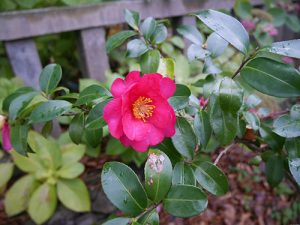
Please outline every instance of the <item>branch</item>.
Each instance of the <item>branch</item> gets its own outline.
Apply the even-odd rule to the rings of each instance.
[[[236,143],[234,142],[228,146],[223,150],[222,150],[214,162],[214,165],[217,165],[220,160],[224,154],[225,155]]]
[[[157,207],[160,203],[156,203],[158,204],[153,204],[152,206],[148,208],[136,217],[134,218],[133,218],[132,222],[138,221],[139,219],[149,212],[150,212]]]

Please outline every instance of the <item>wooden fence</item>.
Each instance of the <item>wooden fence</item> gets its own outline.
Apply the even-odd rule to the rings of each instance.
[[[126,8],[140,12],[142,19],[151,16],[155,18],[164,18],[175,17],[182,18],[178,20],[181,24],[191,23],[195,23],[194,18],[185,16],[189,13],[195,12],[205,9],[217,9],[221,8],[232,9],[235,0],[136,0],[133,1],[127,1],[113,2],[94,5],[89,5],[73,7],[56,7],[40,9],[0,13],[0,41],[3,41],[5,46],[7,55],[14,71],[15,75],[20,77],[26,85],[38,87],[38,78],[42,68],[41,61],[34,41],[34,37],[65,32],[79,31],[80,54],[83,73],[92,78],[102,81],[104,80],[104,73],[109,67],[109,61],[105,49],[106,34],[105,27],[125,22],[123,12]],[[252,0],[251,4],[260,4],[263,0]]]

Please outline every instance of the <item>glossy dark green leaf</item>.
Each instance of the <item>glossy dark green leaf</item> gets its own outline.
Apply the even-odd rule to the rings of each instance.
[[[139,39],[135,39],[130,41],[127,43],[127,57],[131,58],[135,58],[140,56],[149,50],[148,46],[145,43],[145,42]]]
[[[138,34],[137,32],[129,30],[125,30],[127,31],[122,31],[112,36],[107,40],[106,45],[106,49],[107,53],[109,53],[114,49],[121,45],[122,44],[129,38],[134,36]]]
[[[293,119],[288,115],[283,115],[275,120],[273,124],[274,129],[273,131],[277,134],[283,137],[290,138],[296,137],[300,136],[300,119],[297,120]]]
[[[172,186],[166,198],[164,199],[163,204],[165,210],[170,214],[177,217],[191,217],[196,215],[205,210],[207,206],[207,197],[203,191],[201,189],[191,185],[176,185]]]
[[[59,200],[63,203],[64,206],[76,212],[83,212],[90,211],[91,205],[89,193],[87,188],[85,184],[81,179],[77,178],[75,179],[69,179],[71,180],[63,179],[59,179],[57,185],[57,192]]]
[[[172,165],[176,165],[175,164],[183,159],[179,152],[176,150],[172,142],[171,138],[166,138],[156,147],[159,149],[165,153],[166,153],[170,160],[171,160],[172,164]]]
[[[41,74],[39,78],[39,83],[41,90],[47,94],[47,95],[49,94],[56,88],[60,81],[62,77],[62,70],[60,65],[56,64],[49,64],[43,69]]]
[[[221,144],[225,145],[230,143],[235,137],[237,133],[237,122],[238,120],[237,115],[221,110],[221,106],[219,98],[213,94],[210,98],[209,101],[209,114],[211,126],[213,131],[216,136],[217,139],[220,143]]]
[[[97,127],[86,127],[84,131],[84,137],[86,141],[86,145],[87,144],[92,147],[98,147],[101,142],[103,134],[103,129],[96,126]]]
[[[172,175],[172,166],[171,162],[166,154],[161,151],[151,149],[149,153],[147,163],[146,161],[144,172],[145,170],[145,187],[148,198],[150,198],[153,202],[157,203],[161,201],[169,191],[171,185]]]
[[[140,22],[140,16],[138,12],[126,9],[124,11],[125,16],[125,20],[129,26],[130,26],[135,30],[137,30],[139,26]]]
[[[144,189],[137,176],[131,168],[122,163],[116,162],[109,162],[104,164],[101,176],[101,181],[103,189],[105,193],[108,198],[115,206],[121,210],[126,214],[130,215],[135,216],[139,215],[147,206],[147,197]]]
[[[271,47],[267,48],[268,51],[277,54],[287,56],[300,59],[300,39],[296,39],[294,40],[284,41],[280,42],[276,42],[271,45]]]
[[[113,219],[106,221],[108,222],[106,222],[101,225],[128,225],[131,220],[130,218],[120,217],[118,218]]]
[[[244,81],[246,81],[248,84],[262,93],[278,97],[293,97],[300,96],[300,72],[290,65],[285,64],[266,58],[261,57],[251,60],[241,71],[241,75]]]
[[[237,16],[243,19],[251,19],[252,15],[251,14],[252,6],[249,0],[236,0],[234,6],[234,11]]]
[[[259,131],[260,135],[264,142],[265,141],[269,146],[269,147],[276,151],[277,151],[281,150],[284,144],[285,140],[286,139],[282,137],[273,132],[272,129],[267,126],[263,124],[262,124],[259,129]]]
[[[206,190],[211,193],[218,196],[223,195],[228,191],[228,181],[226,177],[222,171],[216,166],[213,164],[209,162],[205,161],[206,162],[201,162],[194,165],[196,169],[195,170],[195,175],[196,179],[201,186]]]
[[[41,224],[47,221],[54,213],[56,208],[57,202],[56,190],[54,185],[48,184],[46,181],[45,183],[35,190],[31,197],[29,201],[28,209],[28,213],[35,223],[40,224]]]
[[[285,149],[287,150],[288,156],[290,159],[299,158],[300,158],[300,137],[296,137],[298,138],[287,138],[285,144]]]
[[[293,177],[299,186],[300,186],[300,157],[297,158],[289,160],[289,163],[288,161],[290,171]]]
[[[62,100],[50,100],[48,101],[43,103],[33,110],[29,118],[31,122],[36,123],[49,121],[59,116],[68,111],[72,108],[72,104],[66,101]]]
[[[208,113],[202,110],[200,110],[195,116],[194,123],[194,127],[195,133],[200,141],[200,145],[204,148],[206,148],[212,133],[212,129],[211,127]]]
[[[180,84],[176,84],[176,90],[173,96],[169,98],[168,102],[169,102],[172,107],[173,107],[175,111],[177,111],[186,107],[187,105],[188,107],[189,99],[190,94],[191,96],[191,92],[190,90],[187,86]]]
[[[147,213],[142,217],[137,221],[141,224],[139,225],[159,225],[159,216],[156,210],[156,209],[153,210]]]
[[[166,26],[165,26],[162,24],[158,24],[156,27],[154,32],[151,38],[152,40],[155,44],[159,44],[163,42],[167,37],[168,34]]]
[[[16,122],[15,124],[11,126],[10,131],[10,140],[13,147],[18,153],[22,155],[26,155],[27,153],[27,139],[29,128],[30,127],[26,124],[21,124],[20,122]]]
[[[277,186],[280,183],[284,176],[284,163],[282,158],[278,156],[273,154],[271,157],[269,157],[266,163],[266,174],[268,183],[273,187]]]
[[[172,185],[183,184],[196,186],[196,179],[194,175],[194,172],[191,166],[186,164],[183,162],[178,162],[175,166],[173,172],[172,181]]]
[[[107,144],[106,149],[106,154],[109,155],[119,155],[125,152],[127,149],[119,140],[112,137],[110,137]]]
[[[247,32],[241,23],[236,19],[230,16],[220,12],[213,10],[204,10],[194,15],[196,16],[205,24],[211,29],[224,39],[231,44],[240,51],[245,54],[247,53],[249,44],[249,36]]]
[[[177,28],[177,32],[192,42],[197,45],[202,45],[203,39],[201,33],[197,30],[195,26],[187,25],[182,25]]]
[[[154,32],[156,27],[156,21],[151,17],[149,17],[145,19],[141,25],[140,30],[144,36],[146,38],[144,39],[150,40],[150,38]]]
[[[172,137],[172,141],[177,151],[186,158],[190,160],[193,159],[194,155],[194,151],[196,147],[197,142],[196,140],[196,136],[191,126],[188,121],[184,118],[180,117],[177,117],[176,126],[176,132],[174,136]]]
[[[105,88],[99,85],[91,85],[86,88],[79,94],[79,98],[76,103],[77,105],[86,104],[87,104],[93,101],[94,100],[104,97],[108,97],[111,96],[110,92]]]
[[[69,129],[69,135],[71,139],[75,144],[79,144],[81,141],[84,130],[84,113],[80,113],[76,115],[75,115],[70,124]]]
[[[141,71],[143,74],[152,73],[156,73],[158,69],[160,60],[160,52],[157,50],[150,50],[148,51],[142,55],[140,61]]]
[[[213,32],[208,36],[206,44],[207,44],[207,50],[211,53],[212,57],[216,57],[221,55],[224,52],[228,45],[228,42],[225,40],[215,32]]]
[[[299,32],[300,30],[300,21],[297,15],[291,14],[290,13],[286,15],[286,19],[285,24],[294,32]]]
[[[32,100],[38,93],[36,92],[27,92],[29,93],[25,93],[15,98],[11,103],[9,107],[9,119],[11,120],[15,120],[20,113]]]

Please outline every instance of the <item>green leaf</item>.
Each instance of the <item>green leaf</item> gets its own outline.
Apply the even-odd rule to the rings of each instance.
[[[18,168],[25,172],[29,173],[33,173],[41,168],[39,162],[36,161],[29,157],[26,157],[20,154],[13,150],[12,152],[11,150],[11,154],[13,158],[14,162]]]
[[[124,164],[117,162],[109,162],[104,164],[101,176],[101,181],[103,189],[105,193],[108,198],[115,206],[121,210],[126,214],[130,215],[135,216],[139,215],[147,206],[147,197],[144,189],[137,176],[133,171],[133,170]]]
[[[36,123],[49,121],[65,113],[71,109],[72,108],[72,104],[66,101],[62,100],[50,100],[48,101],[43,103],[33,110],[29,118],[31,122]]]
[[[290,110],[290,115],[291,119],[298,120],[300,120],[300,104],[295,104],[295,106],[294,104]]]
[[[148,51],[142,55],[140,60],[141,72],[144,74],[153,73],[157,72],[159,66],[160,58],[160,52],[157,50],[150,50]]]
[[[171,184],[172,176],[172,166],[171,162],[166,154],[158,150],[154,150],[152,149],[149,153],[147,163],[146,161],[145,168],[145,187],[148,198],[149,198],[156,203],[160,202],[165,196],[168,192],[170,188]]]
[[[252,15],[251,14],[252,6],[249,1],[250,0],[236,0],[234,6],[234,11],[237,16],[243,19],[251,19]]]
[[[84,113],[80,113],[76,115],[75,115],[70,124],[69,129],[69,135],[72,141],[76,144],[82,143],[81,142],[81,141],[84,131]]]
[[[198,60],[203,60],[210,55],[210,52],[204,49],[200,46],[193,44],[191,44],[188,49],[187,52],[187,56],[189,61]]]
[[[197,17],[205,24],[211,29],[228,42],[240,51],[245,54],[247,53],[249,44],[249,36],[247,32],[241,23],[236,19],[223,13],[213,10],[204,10],[194,15]]]
[[[197,143],[195,134],[191,126],[188,121],[184,118],[180,117],[177,117],[176,126],[176,132],[174,136],[172,137],[172,141],[176,149],[179,153],[185,157],[190,160],[192,160],[194,156],[194,152]]]
[[[62,159],[62,164],[78,162],[83,156],[85,152],[85,146],[83,145],[68,144],[61,147]]]
[[[134,36],[138,34],[138,33],[134,31],[126,30],[127,31],[122,31],[112,36],[107,40],[106,45],[106,49],[107,53],[109,53],[114,49],[121,45],[122,44],[129,38]]]
[[[194,163],[195,169],[195,176],[198,182],[204,189],[213,194],[218,196],[223,195],[228,191],[228,181],[226,177],[222,171],[216,166],[209,162],[205,161],[195,164]]]
[[[272,15],[273,19],[272,22],[274,26],[279,27],[283,25],[285,23],[287,14],[286,13],[283,9],[276,7],[272,8],[271,7],[268,11],[268,13]]]
[[[225,145],[230,143],[235,137],[237,133],[237,122],[238,120],[237,115],[222,110],[221,107],[220,100],[215,94],[211,95],[211,96],[209,100],[209,116],[212,129],[216,136],[216,137],[220,143],[221,144]]]
[[[153,209],[153,210],[147,213],[138,220],[138,221],[140,224],[141,225],[159,225],[159,216],[156,210],[157,209]]]
[[[299,32],[300,30],[300,23],[299,19],[297,15],[289,14],[287,14],[286,19],[286,25],[294,32]]]
[[[273,131],[277,134],[283,137],[290,138],[296,137],[300,136],[300,119],[297,120],[291,119],[292,118],[288,115],[283,115],[276,119],[273,124],[274,129]]]
[[[278,97],[295,97],[300,96],[300,72],[290,65],[285,64],[266,58],[259,57],[252,60],[241,70],[241,75],[244,81],[245,81],[251,86],[262,93]]]
[[[216,57],[221,55],[224,52],[228,45],[228,42],[225,40],[215,32],[213,32],[208,36],[206,44],[207,44],[207,50],[211,53],[212,57]]]
[[[158,24],[156,27],[154,32],[151,38],[152,42],[156,43],[154,44],[159,44],[163,42],[167,37],[168,34],[166,26],[165,26],[162,24]]]
[[[174,80],[175,76],[175,61],[171,58],[163,58],[160,60],[160,64],[157,72],[163,75],[164,76],[168,77],[173,80]]]
[[[130,218],[120,217],[118,218],[112,219],[102,224],[105,225],[128,225],[131,220]]]
[[[169,192],[167,197],[164,199],[163,204],[165,210],[170,214],[177,217],[191,217],[196,215],[205,210],[207,206],[207,198],[205,194],[201,189],[194,186],[188,185],[174,185]]]
[[[212,129],[210,123],[209,116],[205,111],[201,110],[195,115],[194,123],[194,127],[195,133],[200,141],[200,145],[204,148],[206,148],[212,133]]]
[[[210,74],[217,74],[221,73],[221,70],[216,66],[211,57],[206,57],[204,63],[203,69],[203,73]]]
[[[89,128],[94,128],[92,129],[100,128],[106,125],[105,124],[105,123],[102,116],[103,116],[103,110],[106,105],[110,100],[110,98],[99,103],[92,108],[89,113],[86,119],[86,127]]]
[[[172,163],[172,165],[176,165],[175,164],[183,159],[181,155],[179,153],[175,148],[172,142],[171,138],[165,138],[158,146],[157,144],[157,148],[161,150],[162,151],[167,154]]]
[[[300,158],[294,158],[296,159],[289,160],[289,168],[292,175],[295,180],[300,187]]]
[[[156,27],[156,21],[151,17],[149,17],[145,19],[141,25],[141,28],[140,29],[145,38],[145,39],[150,40],[150,38],[154,32]]]
[[[28,92],[30,93],[25,93],[15,98],[11,103],[9,107],[9,119],[13,121],[14,120],[17,118],[22,110],[26,108],[26,107],[38,93],[36,92]]]
[[[86,127],[84,133],[84,137],[86,141],[86,145],[87,144],[92,147],[98,147],[101,142],[103,134],[103,129],[101,128],[95,127]]]
[[[267,161],[266,164],[266,170],[267,180],[269,184],[273,187],[277,186],[280,183],[284,176],[284,164],[283,159],[278,156],[273,154]]]
[[[135,58],[140,56],[142,55],[149,50],[149,48],[145,43],[145,42],[139,39],[133,39],[127,43],[127,57],[131,58]]]
[[[300,158],[300,137],[296,138],[287,138],[285,144],[285,149],[286,149],[288,153],[288,157],[291,159]]]
[[[106,154],[109,155],[119,155],[124,153],[127,149],[128,148],[124,147],[119,140],[112,137],[110,137],[107,144],[106,149]]]
[[[0,189],[5,188],[6,185],[8,181],[9,181],[13,174],[14,164],[9,162],[5,162],[7,163],[0,163],[0,169],[1,173],[0,180]]]
[[[25,175],[14,183],[13,185],[6,193],[4,202],[5,210],[8,216],[13,216],[18,214],[22,212],[27,209],[29,201],[30,198],[33,192],[37,187],[39,183],[35,180],[33,175]]]
[[[47,95],[51,93],[58,85],[62,77],[62,70],[60,65],[56,64],[49,64],[43,69],[39,79],[39,83],[41,90],[45,92]]]
[[[284,41],[280,42],[276,42],[271,45],[271,47],[265,49],[268,51],[277,54],[291,57],[300,59],[300,39],[296,39],[294,40]]]
[[[201,33],[196,29],[196,27],[189,25],[182,25],[177,28],[177,32],[192,42],[197,45],[202,45],[203,41],[203,40]]]
[[[175,111],[177,111],[186,107],[187,105],[188,107],[189,99],[190,94],[191,96],[191,92],[190,90],[187,86],[180,84],[176,84],[176,90],[173,96],[168,99],[168,101],[172,107],[173,107]]]
[[[77,177],[84,172],[84,167],[82,163],[74,162],[76,163],[69,163],[62,166],[57,173],[61,178],[69,179],[73,179]]]
[[[30,199],[28,209],[28,213],[35,223],[40,224],[44,223],[45,222],[54,214],[57,204],[57,199],[55,187],[56,186],[45,183],[35,190],[31,198]]]
[[[188,165],[183,162],[178,162],[175,166],[173,172],[172,181],[172,185],[183,184],[187,185],[191,185],[196,186],[196,181],[193,169]]]
[[[257,115],[251,112],[247,111],[248,112],[243,112],[243,114],[247,122],[251,127],[254,131],[255,131],[259,130],[260,126],[260,121]]]
[[[57,183],[57,192],[59,200],[61,201],[64,206],[76,212],[83,212],[90,211],[91,207],[91,205],[89,193],[87,188],[83,181],[81,179],[77,178],[78,179],[67,180],[63,179],[59,179]]]
[[[126,9],[124,11],[125,16],[125,20],[129,26],[131,26],[134,30],[138,30],[138,27],[140,23],[140,16],[138,12]]]
[[[94,100],[104,97],[108,97],[111,96],[110,92],[105,88],[99,85],[95,85],[97,84],[89,86],[86,88],[79,94],[79,98],[76,103],[78,105],[87,104],[93,101]]]
[[[29,127],[27,124],[21,124],[20,122],[16,122],[15,124],[10,127],[10,140],[13,147],[18,153],[22,155],[26,155],[27,153],[27,139]]]
[[[280,151],[282,148],[284,144],[285,140],[286,139],[282,137],[273,132],[269,127],[263,124],[262,124],[259,129],[259,132],[262,139],[267,143],[269,147],[276,151]]]

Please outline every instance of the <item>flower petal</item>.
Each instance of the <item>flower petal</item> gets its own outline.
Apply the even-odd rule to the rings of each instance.
[[[128,147],[129,147],[129,146],[133,148],[134,149],[139,152],[143,152],[147,151],[147,150],[149,146],[150,145],[146,142],[148,141],[141,140],[143,141],[133,141],[129,139],[124,135],[120,138],[121,143],[125,146]]]
[[[8,123],[6,121],[2,129],[2,146],[4,150],[9,151],[13,148],[12,147],[10,140],[10,128]]]
[[[166,77],[164,78],[160,81],[160,92],[163,97],[167,99],[172,96],[173,96],[176,90],[176,86],[174,81],[169,78]]]
[[[112,84],[111,88],[112,96],[116,98],[121,96],[126,90],[126,86],[123,79],[119,78],[117,78],[117,80],[116,78]]]
[[[122,119],[121,114],[122,102],[121,98],[116,98],[108,103],[105,107],[103,113],[103,117],[106,122],[107,122],[109,130],[112,136],[116,138],[120,138],[123,134]]]
[[[138,82],[138,80],[139,82],[141,78],[140,76],[140,72],[138,71],[133,71],[129,73],[128,74],[125,79],[126,85],[127,87],[134,83]]]

